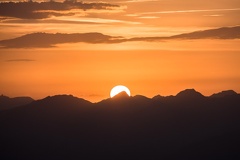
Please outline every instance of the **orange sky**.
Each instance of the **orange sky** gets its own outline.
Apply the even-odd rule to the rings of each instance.
[[[92,44],[82,43],[60,44],[53,48],[21,48],[17,49],[11,48],[0,48],[0,93],[11,97],[20,96],[30,96],[36,99],[45,97],[49,95],[62,94],[71,94],[92,101],[98,101],[109,97],[109,93],[112,87],[119,84],[126,85],[131,91],[133,95],[139,94],[151,97],[158,94],[163,95],[168,95],[175,94],[184,89],[189,88],[194,88],[207,96],[223,90],[232,89],[240,93],[240,49],[239,45],[240,39],[229,39],[225,40],[217,39],[197,39],[195,40],[174,40],[159,42],[129,42],[109,44]],[[219,0],[205,1],[187,0],[183,1],[173,0],[143,0],[141,1],[105,1],[107,2],[121,5],[122,6],[109,10],[104,10],[92,9],[84,11],[80,10],[64,11],[70,13],[75,13],[70,15],[54,16],[41,19],[31,19],[0,16],[0,40],[18,37],[23,35],[37,32],[56,33],[78,33],[97,32],[113,36],[122,36],[127,38],[136,37],[168,36],[200,30],[240,25],[236,19],[240,19],[240,4],[238,0]]]

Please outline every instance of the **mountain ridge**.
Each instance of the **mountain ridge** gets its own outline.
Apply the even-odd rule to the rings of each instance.
[[[159,101],[164,102],[169,101],[176,102],[183,101],[187,102],[191,100],[196,101],[200,101],[208,99],[212,99],[230,97],[240,96],[238,93],[232,90],[220,91],[222,92],[215,93],[209,96],[205,96],[203,95],[199,92],[194,89],[186,89],[182,91],[181,91],[174,96],[173,95],[169,96],[163,96],[157,95],[151,98],[149,98],[143,95],[128,96],[126,92],[121,92],[112,98],[103,99],[103,100],[94,103],[89,101],[82,98],[76,97],[72,95],[63,94],[51,96],[48,96],[42,99],[34,100],[30,97],[22,97],[10,98],[6,96],[0,96],[0,111],[6,110],[22,106],[27,105],[31,103],[36,104],[36,103],[51,104],[71,104],[75,106],[80,105],[80,106],[87,105],[101,104],[108,103],[109,101],[114,104],[120,102],[120,103],[124,102],[126,103],[130,101],[133,103],[141,101],[140,102],[144,103],[147,102],[149,103],[155,101]],[[24,101],[25,102],[20,101],[17,104],[16,99],[23,99]],[[7,98],[7,103],[6,101]],[[12,100],[13,102],[10,101]]]
[[[220,94],[224,97],[202,97],[198,92],[193,89],[187,89],[174,96],[149,98],[139,95],[127,97],[120,97],[120,99],[109,98],[96,103],[92,103],[83,99],[75,97],[71,95],[62,95],[50,96],[19,107],[0,112],[0,124],[1,128],[0,137],[1,144],[4,148],[1,152],[1,158],[12,159],[34,159],[38,160],[45,159],[99,159],[99,157],[106,159],[142,159],[146,160],[151,159],[205,159],[209,160],[214,159],[239,159],[239,154],[238,147],[240,144],[240,129],[239,125],[240,121],[240,94]],[[189,92],[193,98],[186,99],[185,95],[189,96]]]
[[[20,106],[28,104],[34,101],[35,100],[30,97],[16,97],[12,98],[2,95],[0,97],[0,111],[1,111],[14,108]]]

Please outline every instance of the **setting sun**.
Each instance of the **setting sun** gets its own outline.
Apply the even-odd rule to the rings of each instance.
[[[110,93],[110,96],[111,98],[118,94],[122,92],[126,92],[128,95],[128,96],[132,95],[130,94],[130,90],[126,87],[122,85],[117,85],[119,86],[115,86],[114,89],[113,87]]]

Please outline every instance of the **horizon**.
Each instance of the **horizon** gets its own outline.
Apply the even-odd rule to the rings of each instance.
[[[157,96],[160,96],[164,98],[169,97],[173,97],[171,96],[175,97],[180,93],[182,92],[193,91],[197,93],[199,93],[203,96],[207,98],[209,98],[215,95],[216,94],[220,94],[226,92],[231,92],[231,95],[233,91],[235,93],[239,95],[240,95],[240,93],[237,92],[233,90],[224,90],[210,94],[211,95],[205,95],[198,91],[193,88],[187,88],[189,89],[185,89],[180,91],[175,94],[165,95],[157,94],[152,97],[149,97],[144,95],[138,94],[132,95],[132,94],[127,96],[130,98],[138,96],[142,96],[145,97],[149,99],[152,99]],[[92,103],[98,103],[104,100],[111,99],[115,99],[113,98],[121,94],[122,93],[128,94],[125,92],[127,91],[122,91],[120,92],[114,96],[112,97],[106,97],[98,101],[93,101],[86,99],[85,98],[76,96],[72,94],[67,94],[61,93],[54,95],[47,95],[41,98],[37,99],[34,98],[30,96],[24,96],[10,97],[7,95],[1,94],[0,96],[4,96],[10,98],[18,98],[27,97],[31,98],[35,101],[42,100],[49,97],[62,96],[71,96],[76,98],[81,99],[88,101]]]

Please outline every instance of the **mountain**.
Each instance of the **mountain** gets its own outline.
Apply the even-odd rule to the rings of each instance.
[[[0,41],[0,47],[11,48],[39,48],[54,47],[58,44],[69,43],[79,43],[79,42],[95,44],[100,43],[119,43],[133,41],[159,41],[177,39],[181,40],[184,39],[240,39],[240,26],[235,26],[233,27],[225,27],[194,32],[175,35],[167,37],[158,37],[160,36],[152,37],[136,37],[128,39],[120,36],[111,36],[100,33],[95,32],[91,33],[75,33],[71,34],[57,33],[56,34],[50,33],[35,33],[24,35],[20,37]]]
[[[122,99],[129,98],[129,95],[124,91],[123,91],[119,93],[112,98],[114,99]]]
[[[203,99],[205,97],[200,93],[198,92],[193,89],[187,89],[185,90],[180,92],[175,96],[179,99],[186,100],[188,101],[193,100]]]
[[[216,93],[210,96],[210,97],[217,98],[222,98],[228,96],[233,96],[238,94],[234,91],[232,90],[227,90],[225,91],[221,91],[223,92]]]
[[[0,97],[0,111],[14,108],[20,106],[28,104],[34,101],[31,97],[20,97],[10,98],[6,96],[2,95]]]
[[[53,106],[51,107],[56,106],[71,106],[71,108],[75,106],[79,107],[80,106],[84,106],[89,105],[92,103],[88,101],[81,98],[78,98],[71,95],[56,95],[54,96],[49,96],[41,100],[39,100],[35,101],[33,105],[36,105]]]
[[[23,106],[0,112],[0,127],[1,125],[0,139],[2,148],[1,153],[1,159],[74,159],[111,159],[198,159],[240,159],[238,148],[240,144],[240,129],[239,125],[240,121],[240,94],[228,95],[218,98],[206,97],[193,89],[188,89],[178,93],[176,96],[158,97],[151,99],[140,95],[127,97],[124,92],[113,98],[109,98],[100,102],[92,103],[80,98],[75,97],[71,95],[58,95],[44,98]]]

